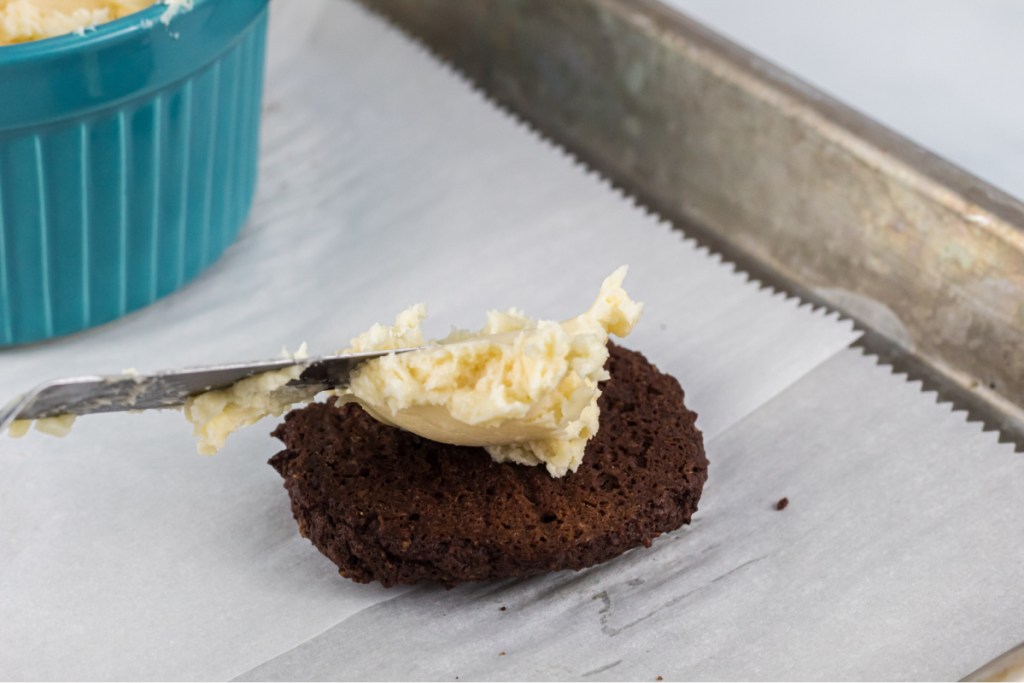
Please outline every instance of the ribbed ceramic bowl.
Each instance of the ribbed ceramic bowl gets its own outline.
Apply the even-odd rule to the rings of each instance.
[[[0,48],[0,346],[20,344],[74,332],[113,320],[179,288],[213,262],[232,241],[249,213],[255,184],[268,0],[196,0],[193,10],[178,14],[168,25],[162,24],[163,4],[102,26],[82,36],[72,35]]]

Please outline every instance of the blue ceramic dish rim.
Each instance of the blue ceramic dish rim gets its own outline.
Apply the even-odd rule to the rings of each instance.
[[[27,62],[37,58],[50,58],[56,55],[62,56],[81,50],[90,50],[100,45],[133,39],[139,31],[146,30],[161,22],[161,18],[169,7],[161,0],[157,0],[154,4],[140,11],[100,25],[81,34],[72,33],[10,45],[0,45],[0,66],[17,64]],[[213,0],[194,0],[194,6],[199,6]]]

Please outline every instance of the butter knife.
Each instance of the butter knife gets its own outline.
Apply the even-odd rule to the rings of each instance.
[[[0,434],[16,420],[32,420],[68,415],[78,416],[96,413],[172,408],[183,405],[188,398],[212,390],[226,388],[247,377],[296,366],[305,367],[300,376],[287,385],[300,389],[325,390],[344,386],[353,370],[361,363],[393,353],[404,353],[417,348],[405,348],[395,350],[336,355],[302,359],[284,359],[205,366],[163,371],[146,375],[130,373],[107,376],[86,376],[54,380],[39,385],[8,403],[0,412]]]

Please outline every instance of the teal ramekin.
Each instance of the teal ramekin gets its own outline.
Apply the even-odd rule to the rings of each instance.
[[[159,4],[86,33],[0,47],[0,346],[22,344],[75,332],[116,319],[181,287],[213,262],[233,240],[248,216],[255,188],[268,0],[196,0],[193,9],[179,13],[166,25],[160,20],[167,7]]]

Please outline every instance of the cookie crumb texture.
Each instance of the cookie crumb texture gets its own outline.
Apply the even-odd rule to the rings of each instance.
[[[527,576],[564,569],[581,569],[610,559],[690,522],[707,477],[707,463],[695,414],[683,405],[684,393],[675,379],[658,371],[641,354],[610,344],[609,380],[602,384],[600,431],[587,445],[584,461],[577,472],[556,480],[544,468],[493,462],[481,448],[440,444],[377,422],[355,404],[316,403],[290,413],[273,434],[287,446],[269,462],[283,476],[300,533],[340,567],[340,574],[358,582],[378,581],[385,586],[431,581],[451,586],[464,581]]]

